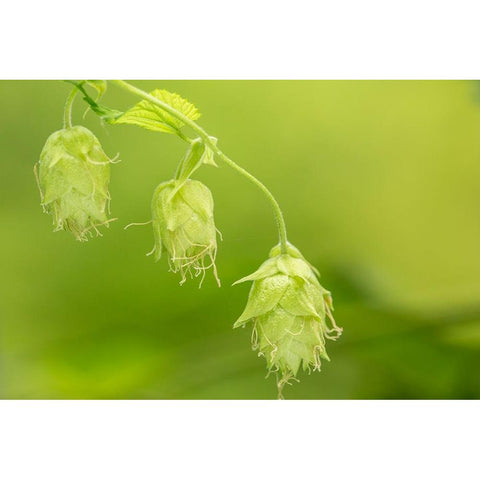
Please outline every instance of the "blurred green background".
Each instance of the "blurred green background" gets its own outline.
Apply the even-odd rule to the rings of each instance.
[[[480,99],[478,83],[465,81],[147,81],[133,83],[148,90],[158,87],[177,92],[194,103],[203,112],[199,123],[219,140],[220,149],[267,183],[283,207],[291,240],[322,273],[322,284],[333,292],[337,323],[345,328],[340,340],[327,345],[332,362],[324,362],[321,374],[300,375],[301,382],[284,390],[287,399],[480,398]],[[144,255],[153,245],[151,226],[122,230],[125,224],[149,220],[149,203],[155,185],[172,176],[185,147],[178,138],[129,126],[103,126],[91,112],[82,122],[97,135],[109,156],[119,152],[122,162],[112,167],[112,215],[119,218],[101,237],[82,245],[66,232],[52,233],[51,219],[42,213],[32,169],[49,134],[62,127],[63,104],[70,88],[66,83],[50,81],[1,81],[0,86],[1,203],[0,244],[0,398],[275,399],[275,379],[265,379],[265,361],[250,350],[250,329],[232,330],[232,325],[245,306],[249,285],[230,286],[234,281],[258,268],[277,239],[270,207],[256,188],[228,167],[204,168],[195,176],[211,187],[216,203],[216,222],[224,237],[216,262],[224,286],[219,290],[209,274],[201,291],[193,280],[180,287],[178,277],[167,272],[166,260],[156,264]],[[111,85],[103,103],[124,110],[138,99]],[[84,104],[77,98],[73,113],[77,124],[81,122]]]

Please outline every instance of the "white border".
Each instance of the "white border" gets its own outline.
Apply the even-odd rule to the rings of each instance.
[[[0,403],[0,478],[9,480],[26,479],[72,480],[139,479],[299,479],[303,478],[350,479],[463,479],[478,478],[478,432],[480,427],[478,402],[416,401],[191,401],[5,401]]]
[[[83,0],[73,3],[62,0],[25,1],[3,2],[0,12],[0,44],[2,48],[0,78],[107,78],[146,79],[314,79],[318,78],[339,79],[480,78],[478,51],[480,36],[478,24],[480,6],[477,0],[408,0],[396,1],[374,0],[337,0],[329,2],[321,0],[244,0],[240,1],[210,0],[184,0],[180,2],[156,0],[137,0],[133,2],[100,2],[96,0]]]

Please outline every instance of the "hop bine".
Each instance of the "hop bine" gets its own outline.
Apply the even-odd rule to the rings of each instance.
[[[47,140],[41,153],[39,163],[34,166],[41,197],[41,204],[44,211],[53,216],[54,231],[64,230],[69,231],[80,241],[88,241],[88,234],[92,235],[92,230],[101,236],[98,226],[106,225],[113,220],[107,218],[107,211],[109,207],[110,195],[108,190],[110,178],[110,163],[113,162],[104,152],[97,138],[87,129],[81,126],[76,126],[54,132]]]
[[[75,87],[67,99],[64,111],[64,129],[56,132],[48,138],[35,171],[44,211],[52,215],[55,230],[70,230],[79,241],[86,241],[102,225],[108,225],[110,164],[115,162],[107,157],[97,139],[89,130],[81,126],[71,127],[72,105],[78,89],[93,112],[109,125],[124,124],[137,125],[148,130],[177,135],[188,144],[188,150],[178,165],[174,179],[160,184],[155,190],[151,205],[153,226],[155,243],[152,252],[157,262],[166,251],[171,271],[180,273],[182,285],[188,276],[201,276],[200,286],[207,270],[211,268],[217,282],[220,286],[215,264],[217,248],[216,229],[213,215],[214,203],[209,189],[199,181],[191,180],[192,174],[204,164],[215,166],[218,159],[257,186],[263,193],[273,208],[281,246],[272,249],[268,260],[255,272],[237,282],[253,281],[246,308],[234,325],[235,328],[251,322],[253,327],[252,338],[253,349],[266,358],[268,372],[276,372],[280,398],[285,384],[296,378],[299,369],[320,371],[321,359],[329,359],[325,346],[327,339],[336,340],[343,330],[335,324],[331,294],[319,284],[317,270],[309,264],[297,249],[287,242],[287,232],[283,215],[277,200],[262,182],[223,153],[217,146],[217,139],[211,136],[195,122],[201,114],[193,104],[174,93],[158,89],[148,93],[122,80],[113,80],[116,85],[142,99],[125,113],[97,103],[106,90],[106,82],[99,80],[70,81]],[[197,134],[197,138],[189,138],[181,129],[187,126]],[[87,86],[97,91],[97,98],[93,99],[86,90]]]
[[[155,243],[152,253],[156,261],[160,259],[163,251],[167,252],[171,272],[180,273],[181,277],[180,285],[184,283],[187,278],[202,275],[200,286],[203,281],[207,269],[212,268],[216,281],[220,285],[215,264],[217,245],[216,237],[217,231],[214,221],[213,212],[214,205],[212,195],[209,189],[199,181],[189,179],[185,181],[179,180],[172,180],[162,183],[156,188],[152,200],[152,221]]]
[[[279,247],[275,247],[270,253],[270,258],[262,264],[256,272],[236,282],[253,281],[246,308],[234,325],[234,329],[251,322],[253,326],[252,337],[252,348],[259,351],[259,356],[265,357],[269,372],[277,372],[277,384],[280,398],[285,384],[296,378],[298,369],[320,371],[322,358],[329,360],[325,346],[326,339],[336,340],[342,334],[342,329],[336,325],[332,312],[333,308],[331,294],[321,286],[317,278],[318,274],[295,247],[289,245],[287,254],[282,254]]]

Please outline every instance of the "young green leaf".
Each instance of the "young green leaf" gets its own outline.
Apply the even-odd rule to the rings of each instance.
[[[202,159],[202,163],[213,166],[218,167],[214,159],[215,155],[215,154],[212,149],[207,146],[205,152],[204,156]],[[214,145],[217,145],[217,138],[210,136],[210,139]]]
[[[182,162],[180,170],[177,176],[181,183],[188,179],[201,165],[206,152],[206,147],[200,138],[193,140]]]
[[[202,164],[205,164],[218,167],[214,160],[214,152],[203,142],[201,138],[198,138],[193,140],[184,158],[181,162],[176,174],[176,179],[180,180],[179,186],[185,182]]]
[[[149,130],[167,133],[177,134],[184,125],[182,121],[174,117],[158,106],[146,100],[142,100],[114,121],[115,124],[131,124],[139,126]],[[175,93],[171,93],[166,90],[155,89],[150,95],[174,108],[192,121],[199,118],[200,114],[198,110],[194,105]]]

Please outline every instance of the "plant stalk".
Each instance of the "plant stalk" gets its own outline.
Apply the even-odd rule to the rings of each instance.
[[[72,112],[73,102],[78,91],[79,90],[75,87],[71,92],[67,98],[64,109],[63,123],[64,129],[67,128],[72,128]]]

